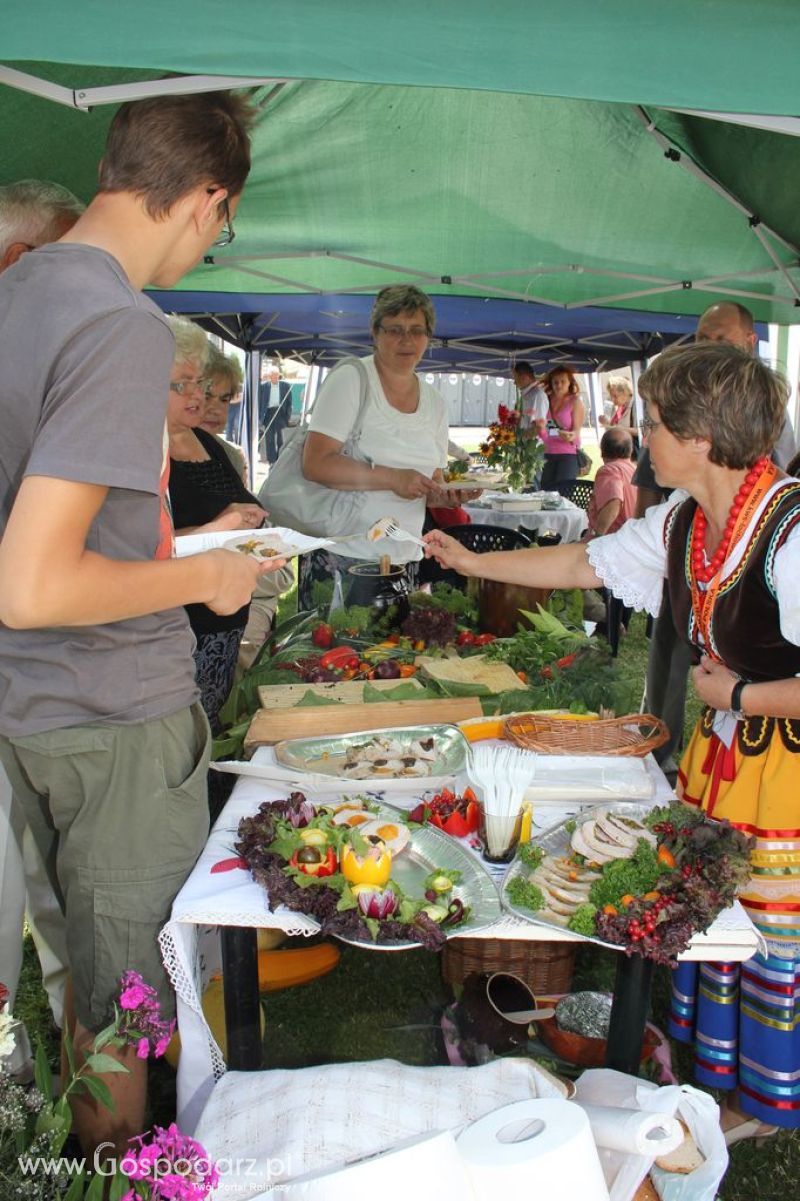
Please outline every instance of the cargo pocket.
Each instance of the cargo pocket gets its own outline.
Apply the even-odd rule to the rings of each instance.
[[[175,737],[177,730],[163,730],[162,735],[163,766],[165,781],[166,828],[163,835],[168,835],[172,859],[182,862],[189,858],[194,862],[202,850],[208,837],[209,823],[207,776],[211,745],[211,735],[205,715],[198,704],[191,709],[191,727],[187,730],[184,725],[183,740],[176,748]],[[187,770],[186,746],[194,746],[194,751]]]
[[[165,875],[140,870],[131,872],[128,878],[96,884],[85,897],[91,898],[92,920],[92,956],[79,956],[79,963],[74,965],[76,1009],[80,1020],[91,1029],[97,1029],[110,1019],[113,1000],[118,996],[120,976],[128,969],[138,971],[145,981],[158,990],[163,1017],[171,1017],[174,1012],[174,997],[162,962],[157,936],[169,918],[173,900],[185,881],[187,871],[178,871]]]

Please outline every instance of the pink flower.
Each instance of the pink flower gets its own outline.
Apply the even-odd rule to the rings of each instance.
[[[166,1129],[154,1126],[151,1142],[145,1144],[143,1135],[131,1141],[139,1144],[138,1149],[129,1149],[119,1165],[131,1181],[147,1181],[151,1201],[203,1201],[219,1181],[217,1166],[210,1162],[207,1153],[200,1143],[181,1133],[174,1123]]]
[[[137,1057],[141,1059],[147,1059],[150,1051],[149,1039],[143,1038],[138,1041],[136,1052]]]
[[[120,1007],[125,1010],[132,1010],[137,1008],[144,1004],[148,998],[145,987],[141,985],[135,984],[121,992],[119,999]]]
[[[157,1040],[154,1049],[154,1058],[158,1058],[164,1055],[171,1040],[174,1029],[174,1023],[171,1023],[169,1032]]]

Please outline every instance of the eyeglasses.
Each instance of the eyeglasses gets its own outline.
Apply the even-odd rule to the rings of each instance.
[[[224,217],[224,223],[222,231],[218,237],[213,241],[213,246],[218,247],[223,247],[232,244],[235,238],[235,232],[233,228],[228,199],[226,197],[221,201]]]
[[[205,391],[207,387],[208,382],[206,378],[198,378],[196,379],[184,380],[176,382],[171,380],[168,388],[180,395],[186,394],[196,390]]]
[[[648,436],[654,432],[657,428],[661,427],[663,423],[659,421],[655,421],[646,414],[642,419],[642,429],[644,436]]]
[[[397,325],[386,325],[380,324],[377,328],[388,337],[396,340],[400,340],[407,337],[415,339],[426,338],[429,336],[427,328],[422,326],[405,327]]]

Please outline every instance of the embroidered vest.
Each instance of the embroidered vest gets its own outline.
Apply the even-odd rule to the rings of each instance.
[[[728,668],[749,681],[762,682],[786,678],[800,673],[800,647],[786,641],[781,634],[773,574],[775,555],[800,519],[800,484],[789,478],[776,489],[764,506],[736,568],[720,587],[710,622],[711,650]],[[690,498],[674,509],[665,529],[667,556],[667,585],[677,633],[694,645],[698,645],[698,633],[692,609],[689,572],[691,557],[691,525],[697,502]],[[767,747],[776,719],[755,716],[740,724],[739,745],[743,753],[756,754]],[[789,750],[800,751],[800,720],[778,719],[783,740]],[[714,712],[704,711],[702,729],[709,734]]]

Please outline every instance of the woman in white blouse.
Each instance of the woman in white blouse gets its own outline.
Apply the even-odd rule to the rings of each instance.
[[[421,552],[414,542],[375,543],[366,539],[366,530],[379,518],[390,516],[411,533],[421,536],[427,500],[439,506],[458,505],[466,494],[449,494],[442,475],[447,463],[448,426],[445,402],[438,392],[415,373],[434,330],[435,316],[430,297],[412,285],[394,285],[380,290],[370,315],[374,353],[361,360],[367,378],[367,402],[358,443],[358,459],[345,454],[345,446],[357,420],[361,390],[361,374],[356,364],[343,364],[327,377],[314,404],[303,454],[304,477],[333,489],[365,493],[359,522],[365,533],[336,547],[336,556],[317,551],[301,560],[299,586],[301,608],[311,604],[311,580],[327,577],[333,568],[360,560],[374,561],[389,548],[394,563],[405,565],[408,582],[413,585]]]

